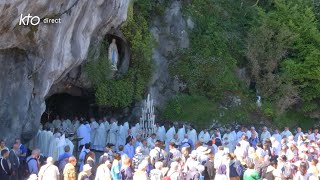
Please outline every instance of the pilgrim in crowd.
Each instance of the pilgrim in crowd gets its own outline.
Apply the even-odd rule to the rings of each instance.
[[[320,135],[317,128],[304,131],[299,127],[294,131],[290,131],[289,127],[285,127],[282,132],[278,129],[269,129],[265,127],[249,127],[243,126],[238,128],[228,127],[224,128],[220,127],[197,129],[193,125],[171,123],[168,127],[157,123],[154,131],[146,136],[139,123],[119,123],[117,119],[104,117],[97,120],[92,116],[88,122],[83,118],[74,117],[73,121],[57,116],[52,122],[48,122],[39,128],[37,135],[26,145],[22,144],[20,138],[13,140],[0,140],[0,180],[23,180],[27,179],[34,180],[123,180],[236,180],[280,180],[285,179],[302,180],[306,179],[311,180],[320,178]],[[11,145],[10,148],[6,145],[7,141]]]

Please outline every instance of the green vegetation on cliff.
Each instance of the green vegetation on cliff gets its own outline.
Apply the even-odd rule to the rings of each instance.
[[[198,125],[203,126],[210,123],[214,118],[226,122],[233,122],[260,121],[260,119],[251,119],[253,114],[259,114],[258,118],[266,118],[278,126],[291,125],[300,125],[304,121],[310,121],[310,115],[318,113],[320,92],[320,35],[317,17],[319,18],[317,11],[319,7],[314,1],[296,0],[278,0],[260,1],[254,5],[255,1],[245,0],[240,1],[234,0],[227,1],[221,0],[214,1],[206,0],[194,0],[189,4],[185,4],[185,15],[191,16],[195,24],[195,28],[189,32],[190,38],[190,48],[182,51],[178,59],[171,64],[171,74],[186,83],[187,87],[183,94],[169,102],[165,112],[165,117],[180,120],[199,121]],[[251,83],[256,85],[251,89],[238,78],[235,73],[237,67],[245,67]],[[241,105],[236,106],[226,105],[230,97],[240,97]],[[256,88],[262,97],[262,108],[256,108],[256,92]],[[202,108],[201,113],[204,117],[197,117],[197,112],[192,113],[194,108],[212,106],[214,108]],[[200,100],[191,101],[191,99],[201,96]],[[193,108],[183,108],[187,101],[189,106]],[[294,111],[295,116],[291,116]]]

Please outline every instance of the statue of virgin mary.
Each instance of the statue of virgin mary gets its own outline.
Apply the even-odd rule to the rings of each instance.
[[[117,50],[116,40],[114,39],[113,38],[112,42],[109,47],[108,52],[108,59],[110,60],[111,64],[112,71],[113,70],[117,71],[115,70],[117,70],[118,56],[118,48]]]

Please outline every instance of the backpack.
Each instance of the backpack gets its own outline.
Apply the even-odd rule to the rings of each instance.
[[[38,161],[34,158],[30,158],[30,159],[25,162],[27,163],[23,163],[21,164],[23,172],[21,173],[23,173],[23,177],[24,177],[28,178],[31,174],[30,170],[29,172],[29,167],[28,163],[32,160]]]

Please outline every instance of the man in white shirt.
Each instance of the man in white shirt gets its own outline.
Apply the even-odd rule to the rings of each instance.
[[[282,138],[286,137],[287,138],[290,136],[292,136],[292,134],[289,130],[289,127],[285,127],[284,131],[281,133]]]
[[[58,167],[53,164],[54,162],[53,163],[53,159],[52,157],[48,157],[47,160],[47,164],[41,167],[38,175],[38,179],[41,180],[58,180],[60,179],[60,175]]]
[[[210,139],[211,141],[210,135],[206,128],[204,129],[199,133],[198,138],[199,140],[205,142],[203,143],[207,143]]]

